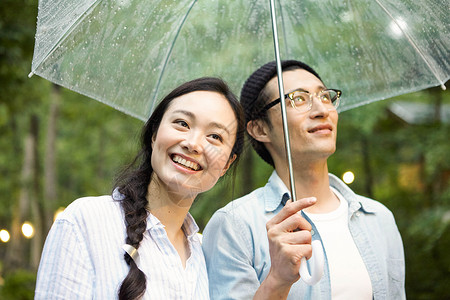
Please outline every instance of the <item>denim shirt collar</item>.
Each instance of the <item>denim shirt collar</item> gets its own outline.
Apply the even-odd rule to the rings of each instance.
[[[283,207],[290,198],[290,192],[274,169],[265,187],[263,196],[265,205],[266,212],[274,212],[281,204]],[[339,178],[332,174],[329,174],[329,178],[330,186],[339,191],[348,202],[349,206],[349,213],[352,214],[360,210],[367,214],[376,213],[376,208],[370,203],[359,200],[357,195],[343,182]]]
[[[265,187],[263,196],[264,198],[265,208],[266,212],[272,212],[276,210],[282,203],[283,207],[286,203],[286,201],[290,199],[290,192],[276,172],[274,169]]]
[[[349,205],[349,213],[352,214],[359,210],[363,211],[365,213],[371,214],[377,212],[377,208],[371,203],[366,201],[362,201],[362,197],[357,195],[342,181],[336,176],[332,174],[329,174],[329,178],[330,186],[334,188],[343,195],[344,198],[348,201]]]

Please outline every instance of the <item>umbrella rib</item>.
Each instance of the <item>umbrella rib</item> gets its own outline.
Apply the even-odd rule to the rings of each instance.
[[[289,48],[287,47],[288,43],[287,37],[286,35],[285,20],[283,12],[283,8],[280,2],[281,1],[278,1],[280,14],[281,21],[282,27],[283,36],[284,40],[285,55],[286,57],[290,57]]]
[[[46,56],[42,58],[40,62],[34,67],[28,77],[32,78],[31,77],[41,65],[44,61],[46,61],[49,56],[51,56],[58,47],[70,34],[83,19],[88,15],[88,11],[90,11],[94,9],[102,0],[97,0],[83,13],[76,19],[70,27],[68,31],[65,32],[59,39],[55,44],[52,49],[48,52]]]
[[[180,32],[186,20],[197,0],[193,0],[190,5],[185,15],[181,21],[179,25],[172,43],[169,48],[162,68],[156,85],[154,94],[151,108],[148,114],[149,115],[153,110],[155,106],[158,93],[162,79],[162,77],[166,68],[170,57]]]
[[[446,89],[445,85],[442,79],[440,79],[434,67],[432,66],[423,53],[414,41],[412,37],[402,28],[398,22],[387,9],[379,0],[375,0],[375,1],[382,9],[388,16],[397,26],[405,36],[407,40],[414,49],[419,55],[428,67],[440,84],[441,88],[444,90]]]

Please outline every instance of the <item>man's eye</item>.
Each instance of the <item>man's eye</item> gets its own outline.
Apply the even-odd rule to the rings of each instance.
[[[325,93],[323,94],[322,95],[322,99],[324,100],[331,101],[331,98],[329,93]]]
[[[329,91],[325,91],[320,94],[320,99],[321,97],[322,101],[327,102],[333,102],[335,99],[335,93]]]
[[[294,94],[293,99],[294,101],[298,103],[302,103],[307,101],[308,95],[307,95],[300,93],[298,94]]]

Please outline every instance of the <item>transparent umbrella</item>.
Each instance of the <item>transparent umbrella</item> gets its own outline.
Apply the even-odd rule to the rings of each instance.
[[[152,0],[40,0],[35,49],[30,76],[36,74],[56,83],[105,103],[132,116],[145,120],[149,117],[158,100],[175,86],[182,82],[202,76],[220,76],[228,82],[237,93],[245,79],[258,67],[274,58],[274,43],[277,63],[281,58],[303,60],[319,72],[327,85],[341,89],[344,96],[339,110],[345,110],[375,101],[437,85],[445,86],[450,74],[449,48],[450,42],[448,11],[450,7],[448,0],[294,0],[277,1],[271,0]],[[306,263],[302,263],[300,271],[302,279],[309,284],[317,283],[323,272],[323,259],[322,246],[313,241],[313,275],[308,274]],[[292,196],[296,200],[285,108],[282,104],[282,112]],[[280,94],[284,94],[281,76],[278,76]],[[273,13],[279,11],[277,19]],[[278,63],[278,74],[282,72]]]
[[[147,119],[158,100],[179,83],[201,76],[220,76],[228,82],[236,93],[253,70],[274,58],[271,19],[268,0],[154,0],[150,1],[134,0],[40,0],[34,56],[31,73],[95,99],[142,120]],[[448,12],[450,7],[448,0],[285,0],[276,2],[281,58],[302,60],[314,67],[329,85],[344,91],[340,110],[345,110],[378,100],[438,85],[443,85],[449,78],[450,21]]]

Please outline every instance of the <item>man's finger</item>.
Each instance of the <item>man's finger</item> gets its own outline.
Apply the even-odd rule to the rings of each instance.
[[[312,255],[312,248],[311,244],[303,244],[301,245],[291,245],[286,249],[284,254],[288,261],[292,264],[300,266],[300,262],[302,257],[305,257],[306,259],[310,259]]]
[[[291,232],[284,235],[282,239],[282,243],[293,245],[311,244],[312,239],[311,232],[308,230],[300,230],[302,231]]]
[[[316,198],[314,197],[309,197],[307,198],[303,198],[293,202],[288,201],[281,211],[272,218],[268,223],[273,224],[277,224],[281,222],[292,215],[300,211],[305,208],[311,206],[316,203]]]
[[[273,225],[273,228],[278,231],[285,232],[291,232],[295,231],[304,230],[310,231],[312,228],[311,224],[304,218],[302,216],[300,212],[299,212],[290,216],[281,222]]]

